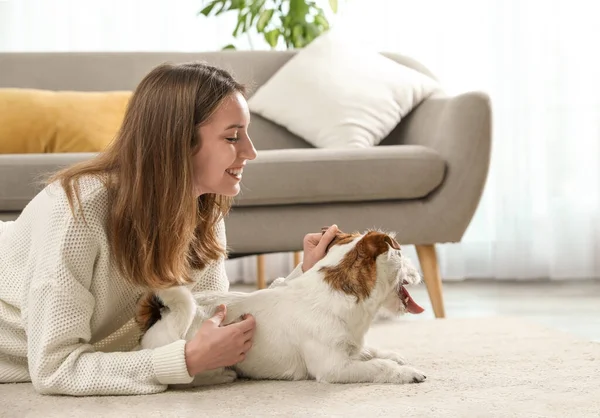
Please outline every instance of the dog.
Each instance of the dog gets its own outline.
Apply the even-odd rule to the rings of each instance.
[[[369,229],[364,233],[344,233],[339,231],[328,248],[325,257],[301,275],[293,279],[277,279],[266,289],[250,292],[205,292],[193,295],[186,287],[175,287],[146,295],[139,306],[137,320],[143,332],[140,342],[141,348],[155,348],[183,338],[189,341],[204,321],[212,316],[220,304],[225,304],[228,312],[222,324],[234,323],[243,315],[249,313],[255,317],[257,325],[252,346],[243,361],[230,367],[218,369],[196,375],[191,386],[209,385],[232,382],[238,378],[289,380],[313,380],[326,383],[380,383],[399,384],[424,382],[426,375],[408,364],[398,352],[364,346],[364,337],[378,311],[382,309],[397,316],[406,313],[420,314],[424,310],[412,298],[404,285],[420,283],[421,277],[408,258],[404,257],[393,234]]]

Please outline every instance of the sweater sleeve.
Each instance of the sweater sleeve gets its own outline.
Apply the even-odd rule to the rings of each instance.
[[[288,283],[292,280],[293,280],[299,277],[303,274],[302,269],[302,262],[300,262],[290,273],[287,277],[281,277],[277,278],[270,284],[269,288],[273,288],[286,285]]]
[[[300,262],[290,273],[285,279],[286,280],[291,280],[295,279],[299,277],[303,274],[302,267],[302,262]]]
[[[89,290],[95,261],[99,250],[97,235],[100,225],[94,224],[94,219],[88,227],[64,212],[55,209],[49,219],[44,219],[44,227],[35,233],[35,246],[41,250],[36,251],[29,290],[26,296],[27,305],[23,318],[28,340],[28,363],[32,384],[39,393],[81,396],[88,395],[123,395],[156,393],[166,390],[168,384],[189,383],[193,378],[188,375],[184,353],[185,341],[180,340],[156,349],[127,352],[97,352],[91,344],[90,322],[95,308],[95,298]]]

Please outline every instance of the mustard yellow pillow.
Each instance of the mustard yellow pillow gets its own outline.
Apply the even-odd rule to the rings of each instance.
[[[0,153],[6,154],[17,153],[100,152],[113,140],[121,125],[126,107],[132,93],[127,91],[94,92],[54,91],[34,89],[0,88]]]

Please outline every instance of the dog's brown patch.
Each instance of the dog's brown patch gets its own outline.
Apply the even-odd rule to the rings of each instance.
[[[338,230],[336,235],[327,247],[326,250],[327,252],[333,246],[346,244],[350,242],[361,235],[361,234],[357,232],[351,233],[345,233]],[[327,231],[329,227],[323,227],[321,230],[322,234],[323,234]]]
[[[324,273],[324,280],[334,289],[356,297],[358,302],[363,300],[369,296],[376,282],[376,260],[379,255],[388,251],[389,246],[396,249],[400,248],[398,243],[388,235],[384,233],[375,231],[370,231],[345,255],[338,265],[329,267],[323,267],[319,270]],[[338,243],[344,240],[352,241],[357,235],[349,234],[344,234],[352,236],[352,238],[347,236],[339,240]]]
[[[136,311],[135,320],[142,332],[145,332],[161,319],[162,315],[161,313],[165,306],[159,298],[152,292],[148,292],[143,294],[138,301]]]

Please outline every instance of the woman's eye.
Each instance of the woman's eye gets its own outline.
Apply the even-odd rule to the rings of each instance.
[[[226,138],[226,140],[232,143],[234,143],[238,142],[239,139],[235,137],[229,137],[231,138]]]

